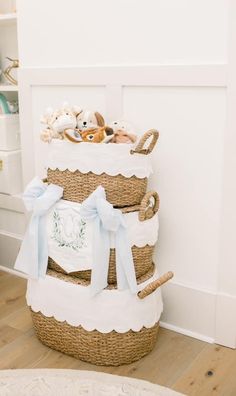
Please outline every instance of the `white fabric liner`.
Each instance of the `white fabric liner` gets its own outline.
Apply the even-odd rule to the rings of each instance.
[[[141,300],[136,294],[132,294],[129,290],[120,291],[116,290],[104,290],[95,297],[91,297],[90,292],[90,286],[82,286],[68,282],[46,275],[45,279],[33,280],[28,280],[26,299],[28,304],[34,312],[40,312],[47,317],[54,317],[57,321],[61,322],[65,321],[72,326],[81,326],[88,331],[97,330],[103,333],[107,333],[113,330],[119,333],[123,333],[131,330],[136,331],[140,331],[142,327],[150,328],[159,321],[163,308],[161,292],[160,288],[148,296]],[[152,278],[138,286],[138,290],[142,290],[147,285],[158,277],[156,272]]]
[[[47,167],[54,170],[58,168],[61,172],[67,169],[73,172],[78,170],[82,173],[92,172],[95,174],[99,175],[105,172],[107,175],[114,176],[120,174],[128,178],[135,175],[136,177],[141,178],[149,177],[152,172],[150,157],[149,155],[137,154],[130,154],[130,150],[136,146],[128,144],[117,144],[111,143],[107,144],[87,143],[85,142],[76,144],[69,141],[53,139],[48,146],[48,156]]]
[[[69,201],[60,200],[52,209],[48,214],[47,223],[48,249],[50,257],[64,269],[67,273],[85,270],[92,269],[93,257],[93,222],[86,222],[81,219],[80,212],[81,204]],[[127,225],[127,233],[131,246],[143,247],[147,245],[154,246],[158,238],[158,214],[156,213],[153,218],[142,222],[139,221],[138,217],[139,211],[123,214]],[[111,231],[110,236],[111,248],[115,248],[115,235]],[[80,239],[77,235],[81,235]]]

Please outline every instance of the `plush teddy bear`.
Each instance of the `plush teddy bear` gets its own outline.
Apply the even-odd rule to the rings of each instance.
[[[54,111],[51,107],[47,109],[44,115],[41,119],[41,123],[45,125],[45,129],[42,130],[40,134],[41,140],[45,142],[49,142],[53,139],[64,139],[64,133],[67,129],[71,134],[76,131],[77,121],[76,117],[81,111],[77,106],[69,107],[66,102],[60,109]]]
[[[102,127],[105,126],[105,122],[103,117],[100,113],[91,111],[89,110],[84,110],[77,114],[77,128],[81,131],[85,131],[92,128]]]
[[[114,131],[114,135],[111,141],[111,143],[125,143],[132,144],[136,142],[137,138],[137,136],[134,132],[134,127],[129,123],[125,121],[121,120],[114,120],[110,125],[111,127]]]
[[[114,134],[113,129],[109,127],[106,126],[102,127],[91,128],[85,131],[83,131],[77,134],[71,134],[67,129],[64,133],[65,137],[66,138],[74,143],[86,142],[93,143],[107,143],[113,138]]]

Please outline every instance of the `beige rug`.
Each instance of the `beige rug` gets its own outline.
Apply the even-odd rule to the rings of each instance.
[[[0,370],[0,395],[3,396],[177,396],[182,394],[173,391],[167,388],[144,381],[130,378],[95,372],[75,370],[43,369],[26,369],[24,370]]]

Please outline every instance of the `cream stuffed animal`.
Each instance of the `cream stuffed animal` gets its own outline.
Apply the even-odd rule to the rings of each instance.
[[[40,136],[41,140],[45,142],[49,142],[53,139],[64,139],[64,132],[67,130],[70,134],[77,133],[76,128],[77,124],[77,120],[76,118],[81,111],[77,106],[70,107],[66,102],[60,109],[54,111],[51,107],[47,109],[44,115],[41,119],[41,123],[45,125],[45,128],[41,131]]]
[[[134,126],[131,124],[123,120],[115,120],[109,125],[113,130],[114,131],[114,135],[111,141],[111,143],[126,143],[130,144],[135,143],[137,139],[137,135],[134,132]]]
[[[88,110],[82,110],[77,116],[77,127],[79,130],[80,131],[85,131],[92,128],[102,127],[105,126],[105,122],[103,117],[100,113]]]

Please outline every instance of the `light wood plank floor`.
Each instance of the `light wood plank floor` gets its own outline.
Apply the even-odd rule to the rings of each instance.
[[[160,329],[158,341],[153,352],[141,360],[132,364],[116,368],[112,367],[98,367],[82,362],[53,350],[41,344],[35,336],[29,312],[24,298],[26,286],[26,280],[0,271],[0,369],[27,368],[60,368],[92,370],[148,380],[155,383],[172,388],[187,395],[202,396],[216,395],[229,396],[236,396],[236,351],[216,345],[211,345],[171,331]]]

